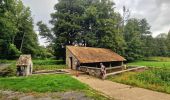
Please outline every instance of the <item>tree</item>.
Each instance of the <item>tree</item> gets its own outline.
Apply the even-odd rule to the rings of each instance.
[[[167,56],[168,54],[168,48],[166,42],[167,38],[167,34],[166,33],[162,33],[160,34],[155,38],[156,40],[157,47],[156,52],[157,50],[157,56]]]
[[[142,49],[143,44],[141,40],[140,25],[140,24],[139,20],[134,18],[135,19],[130,19],[127,23],[125,27],[125,30],[124,37],[127,44],[127,50],[126,48],[125,52],[126,55],[124,56],[128,59],[127,60],[131,61],[141,58],[143,56]]]
[[[168,50],[168,56],[170,56],[170,32],[169,30],[167,37],[166,42]]]
[[[2,0],[2,1],[0,5],[0,28],[1,26],[0,33],[0,44],[2,47],[0,53],[2,58],[10,58],[15,57],[10,54],[10,47],[15,48],[15,52],[17,50],[23,53],[29,54],[36,55],[36,50],[38,47],[37,35],[36,34],[33,29],[33,20],[31,16],[31,12],[30,9],[24,6],[21,0]]]
[[[41,21],[40,20],[37,24],[37,25],[39,28],[39,35],[43,37],[41,38],[44,38],[48,41],[46,42],[52,43],[52,42],[54,39],[54,37],[51,31],[47,26],[46,24],[45,24]]]
[[[1,49],[0,54],[0,58],[4,58],[7,57],[9,52],[10,44],[11,44],[15,41],[13,41],[17,31],[18,31],[17,29],[15,20],[12,18],[15,16],[14,13],[14,9],[11,8],[15,7],[12,5],[17,3],[16,2],[12,0],[8,1],[10,0],[2,0],[0,3],[0,28],[1,26],[0,31],[0,47],[1,47],[0,51]]]
[[[81,29],[80,22],[81,24],[81,17],[84,11],[83,0],[59,0],[59,3],[55,5],[55,8],[56,12],[52,14],[51,13],[52,21],[51,19],[51,24],[54,25],[53,32],[56,38],[54,42],[55,42],[54,49],[55,49],[57,58],[64,58],[65,52],[65,46],[68,45],[72,45],[76,43],[78,41],[79,37],[78,37],[80,33]]]
[[[116,52],[123,54],[125,42],[124,41],[122,32],[118,32],[117,29],[117,23],[120,22],[121,18],[120,14],[115,12],[113,6],[114,8],[114,3],[109,0],[59,0],[59,3],[55,5],[55,8],[56,12],[52,14],[51,13],[52,18],[51,23],[54,27],[52,30],[55,36],[54,42],[55,54],[58,58],[64,58],[65,52],[65,46],[68,45],[74,45],[76,44],[85,46],[102,47],[108,48],[113,50]],[[48,34],[47,29],[44,28],[43,33]],[[42,25],[41,22],[37,24],[39,24],[39,28],[46,25]],[[45,36],[48,37],[47,35]]]

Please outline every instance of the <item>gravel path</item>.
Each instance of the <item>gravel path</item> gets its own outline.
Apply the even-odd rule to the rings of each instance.
[[[82,92],[71,91],[69,92],[60,92],[44,93],[23,93],[11,91],[4,91],[0,90],[0,100],[92,100],[92,99],[88,97]]]
[[[134,87],[127,85],[122,84],[114,82],[111,81],[98,79],[87,75],[81,75],[78,77],[74,76],[72,76],[76,79],[82,82],[87,84],[94,89],[107,95],[117,100],[170,100],[170,95],[168,94],[158,92],[145,89],[141,88]]]

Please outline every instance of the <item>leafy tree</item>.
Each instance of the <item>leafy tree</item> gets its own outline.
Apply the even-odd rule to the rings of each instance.
[[[2,0],[2,2],[0,2],[0,35],[0,46],[2,46],[0,49],[1,58],[10,58],[17,57],[12,55],[18,55],[18,53],[17,52],[10,54],[11,49],[10,48],[15,51],[19,51],[23,53],[29,54],[36,55],[36,51],[38,44],[37,40],[37,36],[33,29],[33,21],[31,17],[31,13],[30,9],[24,6],[21,0]]]
[[[167,44],[168,52],[169,57],[170,55],[170,30],[167,36],[167,41],[166,39],[167,43],[166,41]]]
[[[52,21],[51,19],[51,24],[54,25],[54,28],[52,29],[56,38],[54,42],[55,42],[54,48],[56,52],[56,56],[58,56],[58,58],[64,58],[63,55],[65,55],[65,46],[68,45],[72,45],[76,42],[78,41],[78,36],[80,33],[81,28],[80,24],[81,20],[81,17],[84,11],[83,0],[59,0],[59,3],[55,5],[55,8],[56,12],[52,14],[51,13]]]
[[[48,41],[46,42],[50,42],[51,43],[54,39],[54,35],[53,37],[51,30],[47,27],[46,23],[45,25],[42,21],[39,21],[37,24],[37,25],[39,28],[39,35],[43,37],[41,38],[44,38]]]
[[[125,54],[127,55],[125,55],[127,59],[128,60],[132,61],[140,58],[143,56],[142,49],[143,44],[141,40],[140,25],[140,23],[138,19],[130,19],[127,23],[125,27],[125,31],[124,35],[126,43],[127,43],[127,49],[125,50]]]
[[[168,54],[168,48],[166,43],[167,35],[166,33],[162,33],[160,34],[155,38],[156,42],[156,49],[155,49],[157,57],[158,56],[167,56]]]
[[[56,12],[52,14],[51,13],[52,18],[51,23],[54,27],[52,30],[55,36],[54,43],[55,55],[59,58],[64,58],[65,52],[65,46],[68,45],[73,45],[77,44],[80,45],[98,47],[102,47],[109,48],[119,53],[123,54],[124,49],[125,45],[125,41],[124,41],[122,32],[118,32],[117,27],[117,23],[120,22],[121,18],[120,14],[115,12],[113,7],[114,3],[109,0],[59,0],[59,3],[55,5],[55,8]],[[50,29],[49,31],[46,26],[41,22],[39,22],[38,25],[40,30],[40,34],[46,37],[46,38],[51,37]]]

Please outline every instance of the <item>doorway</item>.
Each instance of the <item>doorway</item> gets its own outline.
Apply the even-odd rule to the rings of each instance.
[[[69,60],[70,64],[70,68],[73,69],[73,59],[74,58],[70,57],[70,62]]]

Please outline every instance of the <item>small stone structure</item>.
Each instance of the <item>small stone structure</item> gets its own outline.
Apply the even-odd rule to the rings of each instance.
[[[17,75],[20,76],[27,76],[32,74],[33,69],[33,65],[31,57],[31,55],[20,55],[20,56],[16,64],[17,68]]]

